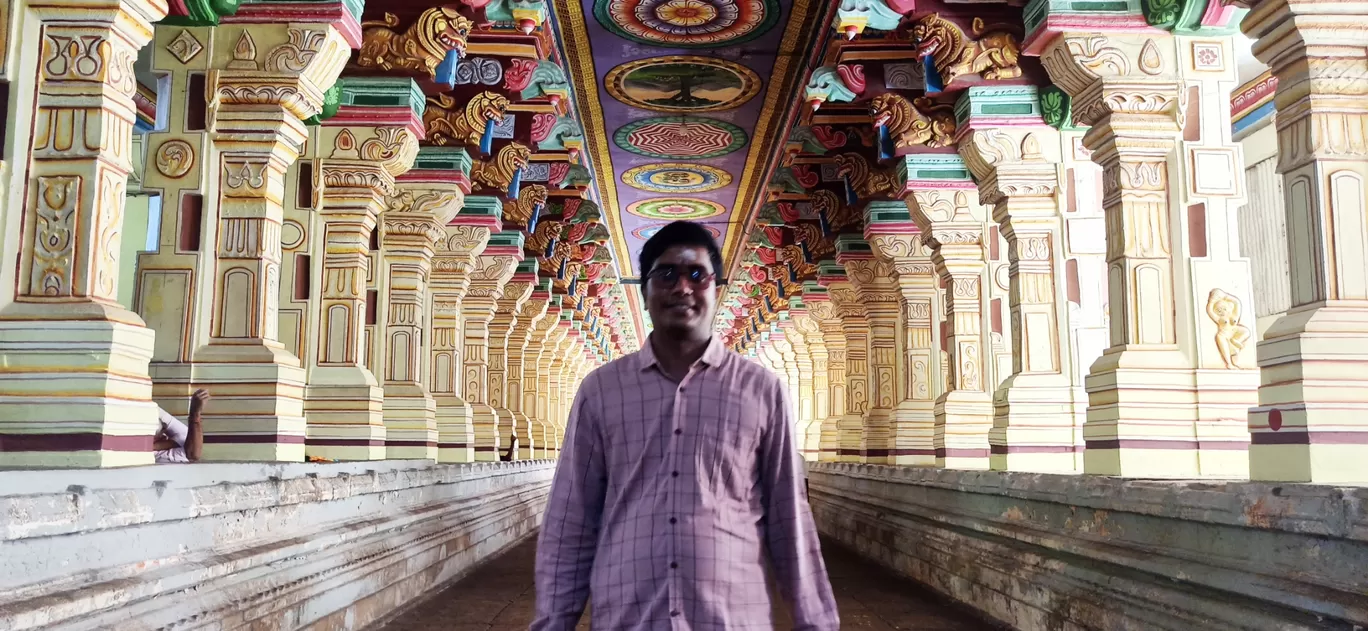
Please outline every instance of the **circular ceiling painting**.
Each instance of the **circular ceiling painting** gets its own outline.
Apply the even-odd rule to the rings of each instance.
[[[727,186],[732,180],[731,174],[721,169],[692,163],[659,163],[634,168],[627,171],[621,176],[623,182],[635,188],[652,192],[669,193],[693,193],[709,191]]]
[[[643,240],[648,240],[667,224],[660,223],[644,226],[632,231],[632,235]],[[721,232],[717,229],[709,225],[704,224],[703,226],[714,238],[721,239]]]
[[[616,99],[628,105],[647,110],[667,112],[701,112],[731,109],[739,106],[759,94],[761,81],[757,73],[744,66],[716,58],[696,56],[665,56],[628,62],[612,69],[606,76],[604,82],[607,91]]]
[[[645,200],[628,205],[627,211],[638,216],[654,219],[669,220],[695,220],[723,214],[726,208],[715,202],[700,199],[682,198]]]
[[[595,0],[594,15],[598,22],[610,32],[639,43],[677,48],[708,48],[742,43],[753,39],[769,30],[777,23],[780,11],[777,0]]]
[[[643,119],[628,124],[618,129],[614,135],[614,142],[619,148],[640,155],[664,159],[704,159],[728,154],[744,146],[747,141],[746,131],[727,122],[707,118],[684,116],[672,116]]]

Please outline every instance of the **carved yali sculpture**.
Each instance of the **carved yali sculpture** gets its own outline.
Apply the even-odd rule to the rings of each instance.
[[[931,100],[923,97],[912,102],[898,94],[889,92],[878,96],[871,101],[870,108],[875,127],[885,127],[898,149],[922,146],[933,148],[952,146],[957,128],[953,108],[947,105],[934,105]]]
[[[477,161],[472,165],[471,178],[476,184],[477,188],[484,187],[495,189],[507,193],[517,172],[528,165],[531,153],[529,148],[518,143],[510,143],[502,148],[492,159]]]
[[[1017,38],[1007,25],[985,26],[981,18],[974,18],[971,25],[972,39],[958,26],[933,12],[917,21],[912,30],[912,38],[917,44],[917,53],[921,58],[930,55],[945,84],[949,84],[962,75],[979,74],[986,80],[1012,79],[1022,76],[1018,62],[1020,48]]]
[[[507,98],[497,93],[486,91],[474,96],[460,109],[455,99],[443,93],[429,98],[423,117],[427,141],[435,145],[480,146],[488,122],[502,123],[510,103]]]
[[[387,71],[395,69],[423,72],[431,77],[451,49],[464,53],[473,23],[452,9],[444,7],[432,7],[423,12],[415,22],[401,35],[395,32],[400,22],[398,16],[385,12],[383,20],[363,22],[363,43],[357,59],[358,66],[377,67]]]

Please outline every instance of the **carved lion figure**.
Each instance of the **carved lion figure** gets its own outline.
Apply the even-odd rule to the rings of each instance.
[[[493,159],[477,161],[473,164],[471,175],[472,179],[479,185],[495,189],[507,193],[516,172],[529,164],[531,152],[528,147],[515,142],[504,146]]]
[[[416,21],[401,35],[394,30],[400,22],[396,15],[386,12],[382,21],[364,21],[363,41],[357,64],[366,67],[377,67],[387,71],[395,69],[423,72],[434,78],[437,68],[451,49],[464,53],[473,23],[453,9],[445,7],[433,7],[424,11]]]
[[[952,106],[937,106],[924,97],[911,101],[896,93],[884,93],[872,100],[870,108],[875,127],[886,127],[897,148],[920,146],[935,148],[951,146],[957,128]]]
[[[985,27],[981,18],[974,18],[971,25],[973,40],[968,37],[960,27],[934,13],[919,19],[913,26],[912,37],[917,44],[917,54],[922,57],[930,55],[945,84],[949,84],[962,75],[979,73],[986,80],[1012,79],[1021,76],[1022,72],[1018,64],[1020,49],[1016,36],[1007,30],[1007,26]]]
[[[465,145],[478,146],[483,135],[487,121],[502,122],[510,103],[506,97],[487,90],[470,99],[462,109],[458,110],[456,100],[448,95],[440,94],[428,98],[428,105],[423,116],[426,135],[429,141],[437,145]]]
[[[545,186],[534,184],[522,188],[517,199],[503,202],[503,220],[507,223],[520,226],[526,226],[530,223],[533,213],[537,207],[545,204],[548,197],[548,191]]]

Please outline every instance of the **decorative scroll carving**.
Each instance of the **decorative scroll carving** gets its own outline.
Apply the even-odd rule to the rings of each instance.
[[[155,164],[158,171],[167,178],[176,179],[183,177],[193,168],[196,160],[196,154],[190,144],[181,139],[171,139],[161,144],[155,157]]]
[[[952,106],[944,105],[934,105],[931,100],[923,97],[913,102],[898,94],[890,92],[875,97],[869,106],[875,127],[885,127],[899,149],[920,146],[935,148],[952,145],[957,127]]]
[[[479,186],[492,188],[507,193],[516,173],[527,165],[530,159],[531,152],[529,148],[518,143],[511,143],[502,147],[492,160],[483,160],[475,162],[472,168],[471,177]]]
[[[497,93],[485,91],[471,98],[461,110],[457,110],[457,101],[444,93],[430,97],[423,118],[427,138],[430,143],[438,145],[478,146],[482,140],[488,122],[502,123],[510,103],[507,98]]]
[[[398,69],[425,73],[434,77],[437,68],[451,50],[465,51],[468,36],[474,24],[453,9],[445,7],[433,7],[424,11],[414,23],[401,35],[395,31],[399,24],[399,17],[385,12],[383,20],[363,22],[363,41],[357,62],[362,67],[377,67],[387,71]]]
[[[1022,76],[1018,62],[1020,48],[1017,38],[1006,25],[985,26],[981,18],[975,17],[971,23],[972,39],[958,26],[934,13],[917,20],[912,30],[912,36],[917,45],[917,54],[922,57],[930,55],[945,84],[950,84],[959,76],[979,73],[986,80],[1012,79]]]

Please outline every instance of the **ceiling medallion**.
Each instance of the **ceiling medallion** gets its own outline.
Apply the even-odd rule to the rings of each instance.
[[[709,48],[742,43],[753,39],[770,30],[778,21],[780,10],[777,0],[595,0],[594,17],[608,31],[638,43],[676,48]]]
[[[744,104],[759,93],[762,83],[758,73],[744,66],[717,58],[681,55],[658,57],[628,62],[613,68],[604,79],[605,88],[611,96],[625,104],[642,109],[663,112],[702,112],[732,109]]]
[[[667,224],[661,223],[657,223],[641,227],[633,230],[631,234],[635,237],[644,241],[648,240]],[[717,229],[709,225],[701,224],[715,239],[721,239],[721,232]]]
[[[633,168],[623,173],[621,179],[625,184],[641,190],[662,193],[696,193],[714,190],[727,186],[733,179],[730,173],[713,167],[690,163],[658,163]]]
[[[744,130],[730,123],[707,118],[684,116],[672,116],[644,119],[630,123],[618,129],[613,136],[614,142],[621,149],[640,155],[663,159],[704,159],[724,155],[737,150],[746,144],[747,136]]]
[[[675,198],[671,199],[657,199],[640,201],[629,205],[626,210],[630,213],[646,218],[662,220],[696,220],[723,214],[726,210],[722,205],[708,200],[685,198]]]

